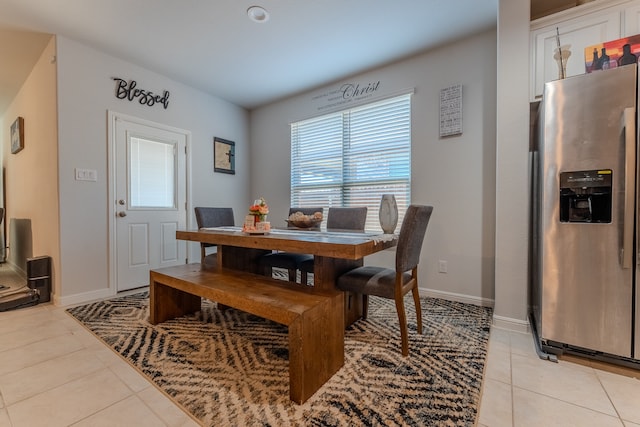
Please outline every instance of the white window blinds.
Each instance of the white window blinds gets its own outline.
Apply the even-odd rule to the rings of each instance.
[[[291,124],[291,206],[298,207],[324,206],[326,214],[329,207],[349,207],[368,206],[367,230],[381,230],[378,217],[378,210],[382,194],[394,194],[398,205],[399,215],[398,230],[410,200],[411,108],[411,95],[404,95],[363,106]]]
[[[129,191],[130,197],[129,208],[176,208],[176,175],[177,162],[174,143],[135,137],[129,137]]]

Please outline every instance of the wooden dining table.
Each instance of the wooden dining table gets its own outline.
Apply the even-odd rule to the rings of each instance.
[[[382,234],[378,233],[295,229],[274,229],[264,234],[251,234],[243,232],[241,227],[214,227],[190,231],[177,230],[176,238],[180,240],[209,243],[217,246],[217,267],[247,271],[262,274],[258,262],[260,257],[273,251],[281,251],[310,254],[314,256],[313,286],[319,289],[335,290],[337,278],[342,274],[363,264],[364,257],[397,246],[398,236],[393,234]],[[345,292],[345,327],[362,317],[362,298],[350,292]]]

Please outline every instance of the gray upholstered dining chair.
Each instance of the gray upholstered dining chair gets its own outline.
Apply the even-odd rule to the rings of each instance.
[[[408,355],[408,340],[407,323],[403,298],[408,292],[412,292],[417,319],[417,327],[418,333],[422,334],[422,315],[418,287],[418,265],[422,246],[427,227],[433,210],[433,206],[410,205],[407,210],[400,231],[396,252],[395,269],[386,268],[375,266],[365,266],[354,269],[340,276],[337,281],[337,287],[341,290],[363,295],[363,318],[366,319],[368,312],[368,296],[372,295],[395,300],[400,327],[403,357]]]
[[[308,254],[285,252],[272,252],[274,253],[267,254],[259,258],[258,263],[260,269],[264,275],[272,276],[274,267],[286,269],[288,272],[288,280],[292,282],[296,282],[297,272],[301,263],[306,260],[313,259],[313,255]],[[323,212],[323,207],[291,207],[289,210],[289,216],[296,212],[301,212],[305,215],[312,215],[316,212]]]
[[[233,210],[232,208],[218,207],[194,207],[195,215],[198,228],[225,226],[235,226]],[[215,245],[204,243],[200,243],[201,247],[201,263],[205,265],[205,261],[215,263],[215,258],[216,254],[211,254],[207,256],[206,252],[206,248],[215,246]]]
[[[366,222],[368,207],[333,207],[328,210],[326,227],[328,231],[338,231],[342,230],[349,231],[364,231]],[[299,266],[301,273],[301,284],[307,284],[309,273],[313,273],[314,269],[314,259],[312,255],[311,257],[302,261]]]

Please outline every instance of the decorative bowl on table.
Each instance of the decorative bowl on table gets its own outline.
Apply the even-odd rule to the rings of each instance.
[[[323,221],[323,217],[321,212],[317,212],[312,215],[305,215],[300,212],[296,212],[289,216],[289,217],[286,221],[289,227],[304,228],[318,228]]]

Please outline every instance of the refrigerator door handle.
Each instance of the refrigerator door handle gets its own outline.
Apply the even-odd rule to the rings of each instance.
[[[623,238],[621,254],[621,260],[622,268],[631,268],[633,264],[633,233],[635,185],[635,162],[636,158],[635,147],[635,108],[624,108],[623,115],[622,132],[624,133],[625,155],[625,176],[623,227]]]

